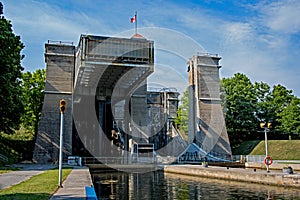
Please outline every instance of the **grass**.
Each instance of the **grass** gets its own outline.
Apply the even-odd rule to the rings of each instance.
[[[269,140],[268,143],[268,152],[271,157],[276,160],[300,160],[300,140]],[[265,155],[265,141],[260,141],[258,145],[254,148],[250,154],[251,155]]]
[[[22,160],[31,160],[32,156],[32,152],[34,147],[34,134],[32,131],[25,129],[22,125],[19,130],[15,130],[14,133],[10,134],[5,134],[7,133],[0,132],[0,153],[5,156],[8,157],[8,162],[4,162],[4,161],[0,159],[0,165],[10,164],[18,162]]]
[[[251,141],[246,141],[232,147],[233,156],[234,155],[246,155],[250,154],[253,149],[260,143],[260,140],[255,140]]]
[[[0,199],[3,200],[48,200],[51,195],[58,189],[58,169],[51,169],[53,170],[48,170],[42,174],[31,177],[30,179],[21,183],[6,189],[0,191]],[[71,171],[73,169],[69,168],[66,168],[68,169],[63,169],[63,181]]]
[[[6,169],[0,169],[0,174],[6,173],[14,170]]]
[[[19,170],[20,168],[6,167],[1,167],[0,165],[0,174],[6,173],[12,171]]]

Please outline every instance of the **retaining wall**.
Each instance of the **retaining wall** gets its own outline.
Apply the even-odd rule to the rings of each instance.
[[[294,173],[296,174],[285,174],[279,171],[276,171],[268,173],[264,170],[258,170],[238,168],[213,167],[205,167],[197,165],[169,165],[164,167],[164,172],[181,174],[194,176],[198,176],[219,179],[225,179],[237,181],[250,182],[264,184],[280,186],[285,186],[300,187],[300,174]]]

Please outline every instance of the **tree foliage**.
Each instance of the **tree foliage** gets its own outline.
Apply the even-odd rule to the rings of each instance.
[[[272,101],[272,94],[270,86],[266,83],[262,82],[255,82],[254,84],[254,88],[256,96],[256,117],[258,122],[270,122],[274,120],[274,108],[273,110],[271,99]]]
[[[43,69],[39,69],[32,73],[30,72],[23,73],[22,76],[23,97],[24,107],[24,113],[22,116],[22,122],[24,126],[28,129],[33,129],[33,130],[35,134],[37,133],[42,109],[44,96],[45,82],[45,70]]]
[[[286,107],[282,112],[278,113],[279,119],[278,117],[278,121],[280,122],[279,130],[286,133],[300,133],[300,99],[298,98],[293,98],[293,99],[290,104],[286,106]]]
[[[25,56],[21,55],[21,50],[25,47],[20,40],[20,37],[15,35],[12,30],[12,26],[9,20],[5,19],[3,15],[3,7],[0,1],[0,102],[0,111],[1,115],[0,124],[0,130],[9,133],[13,131],[11,130],[19,127],[20,121],[20,117],[22,113],[23,109],[22,98],[22,89],[20,85],[20,80],[22,73],[23,68],[21,65],[21,60]]]
[[[228,131],[234,133],[234,135],[245,134],[250,134],[256,127],[257,120],[255,116],[256,106],[256,99],[254,87],[251,82],[249,78],[245,75],[240,73],[236,73],[233,78],[223,78],[221,81],[221,85],[223,93],[222,97],[223,97],[222,101],[225,117],[225,119]]]
[[[286,109],[293,99],[295,97],[292,95],[292,91],[287,89],[283,86],[279,84],[274,86],[272,92],[271,104],[272,106],[271,112],[273,112],[274,116],[273,124],[278,127],[282,126],[282,122],[281,117],[282,117],[281,113]],[[279,128],[278,130],[280,131],[284,131],[283,129]]]
[[[283,85],[276,85],[271,88],[267,83],[261,82],[256,82],[253,84],[247,76],[243,74],[238,73],[230,78],[224,78],[221,80],[222,102],[228,132],[231,139],[241,141],[245,136],[259,132],[259,122],[271,122],[273,131],[277,133],[282,133],[282,134],[295,132],[300,133],[300,106],[299,102],[300,100],[293,95],[291,90],[286,89]]]
[[[177,113],[177,118],[175,119],[175,123],[178,128],[180,129],[181,133],[186,134],[187,136],[188,128],[188,118],[189,100],[189,94],[188,90],[186,90],[180,100],[181,105],[179,107]]]

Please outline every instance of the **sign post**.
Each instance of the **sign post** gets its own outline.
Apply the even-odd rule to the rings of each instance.
[[[60,138],[59,155],[59,179],[58,186],[61,187],[62,187],[62,159],[63,155],[62,151],[63,145],[63,141],[64,125],[64,114],[66,107],[66,102],[63,98],[61,101],[60,99],[60,117],[61,115],[60,120],[61,118],[60,123]]]

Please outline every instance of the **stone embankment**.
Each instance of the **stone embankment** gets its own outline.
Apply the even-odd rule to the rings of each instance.
[[[274,162],[273,164],[269,166],[269,169],[272,170],[282,170],[283,168],[290,167],[294,170],[296,171],[300,171],[300,164],[288,163],[280,163]],[[266,168],[264,163],[262,162],[247,162],[246,164],[245,162],[245,167],[249,168],[264,169]]]
[[[268,172],[265,170],[260,170],[255,168],[249,169],[240,168],[220,167],[212,166],[204,167],[201,165],[168,165],[164,166],[164,173],[174,173],[186,175],[205,177],[219,179],[224,179],[237,181],[248,182],[271,185],[282,186],[300,187],[300,174],[294,171],[294,174],[288,174],[278,170],[271,170]]]

